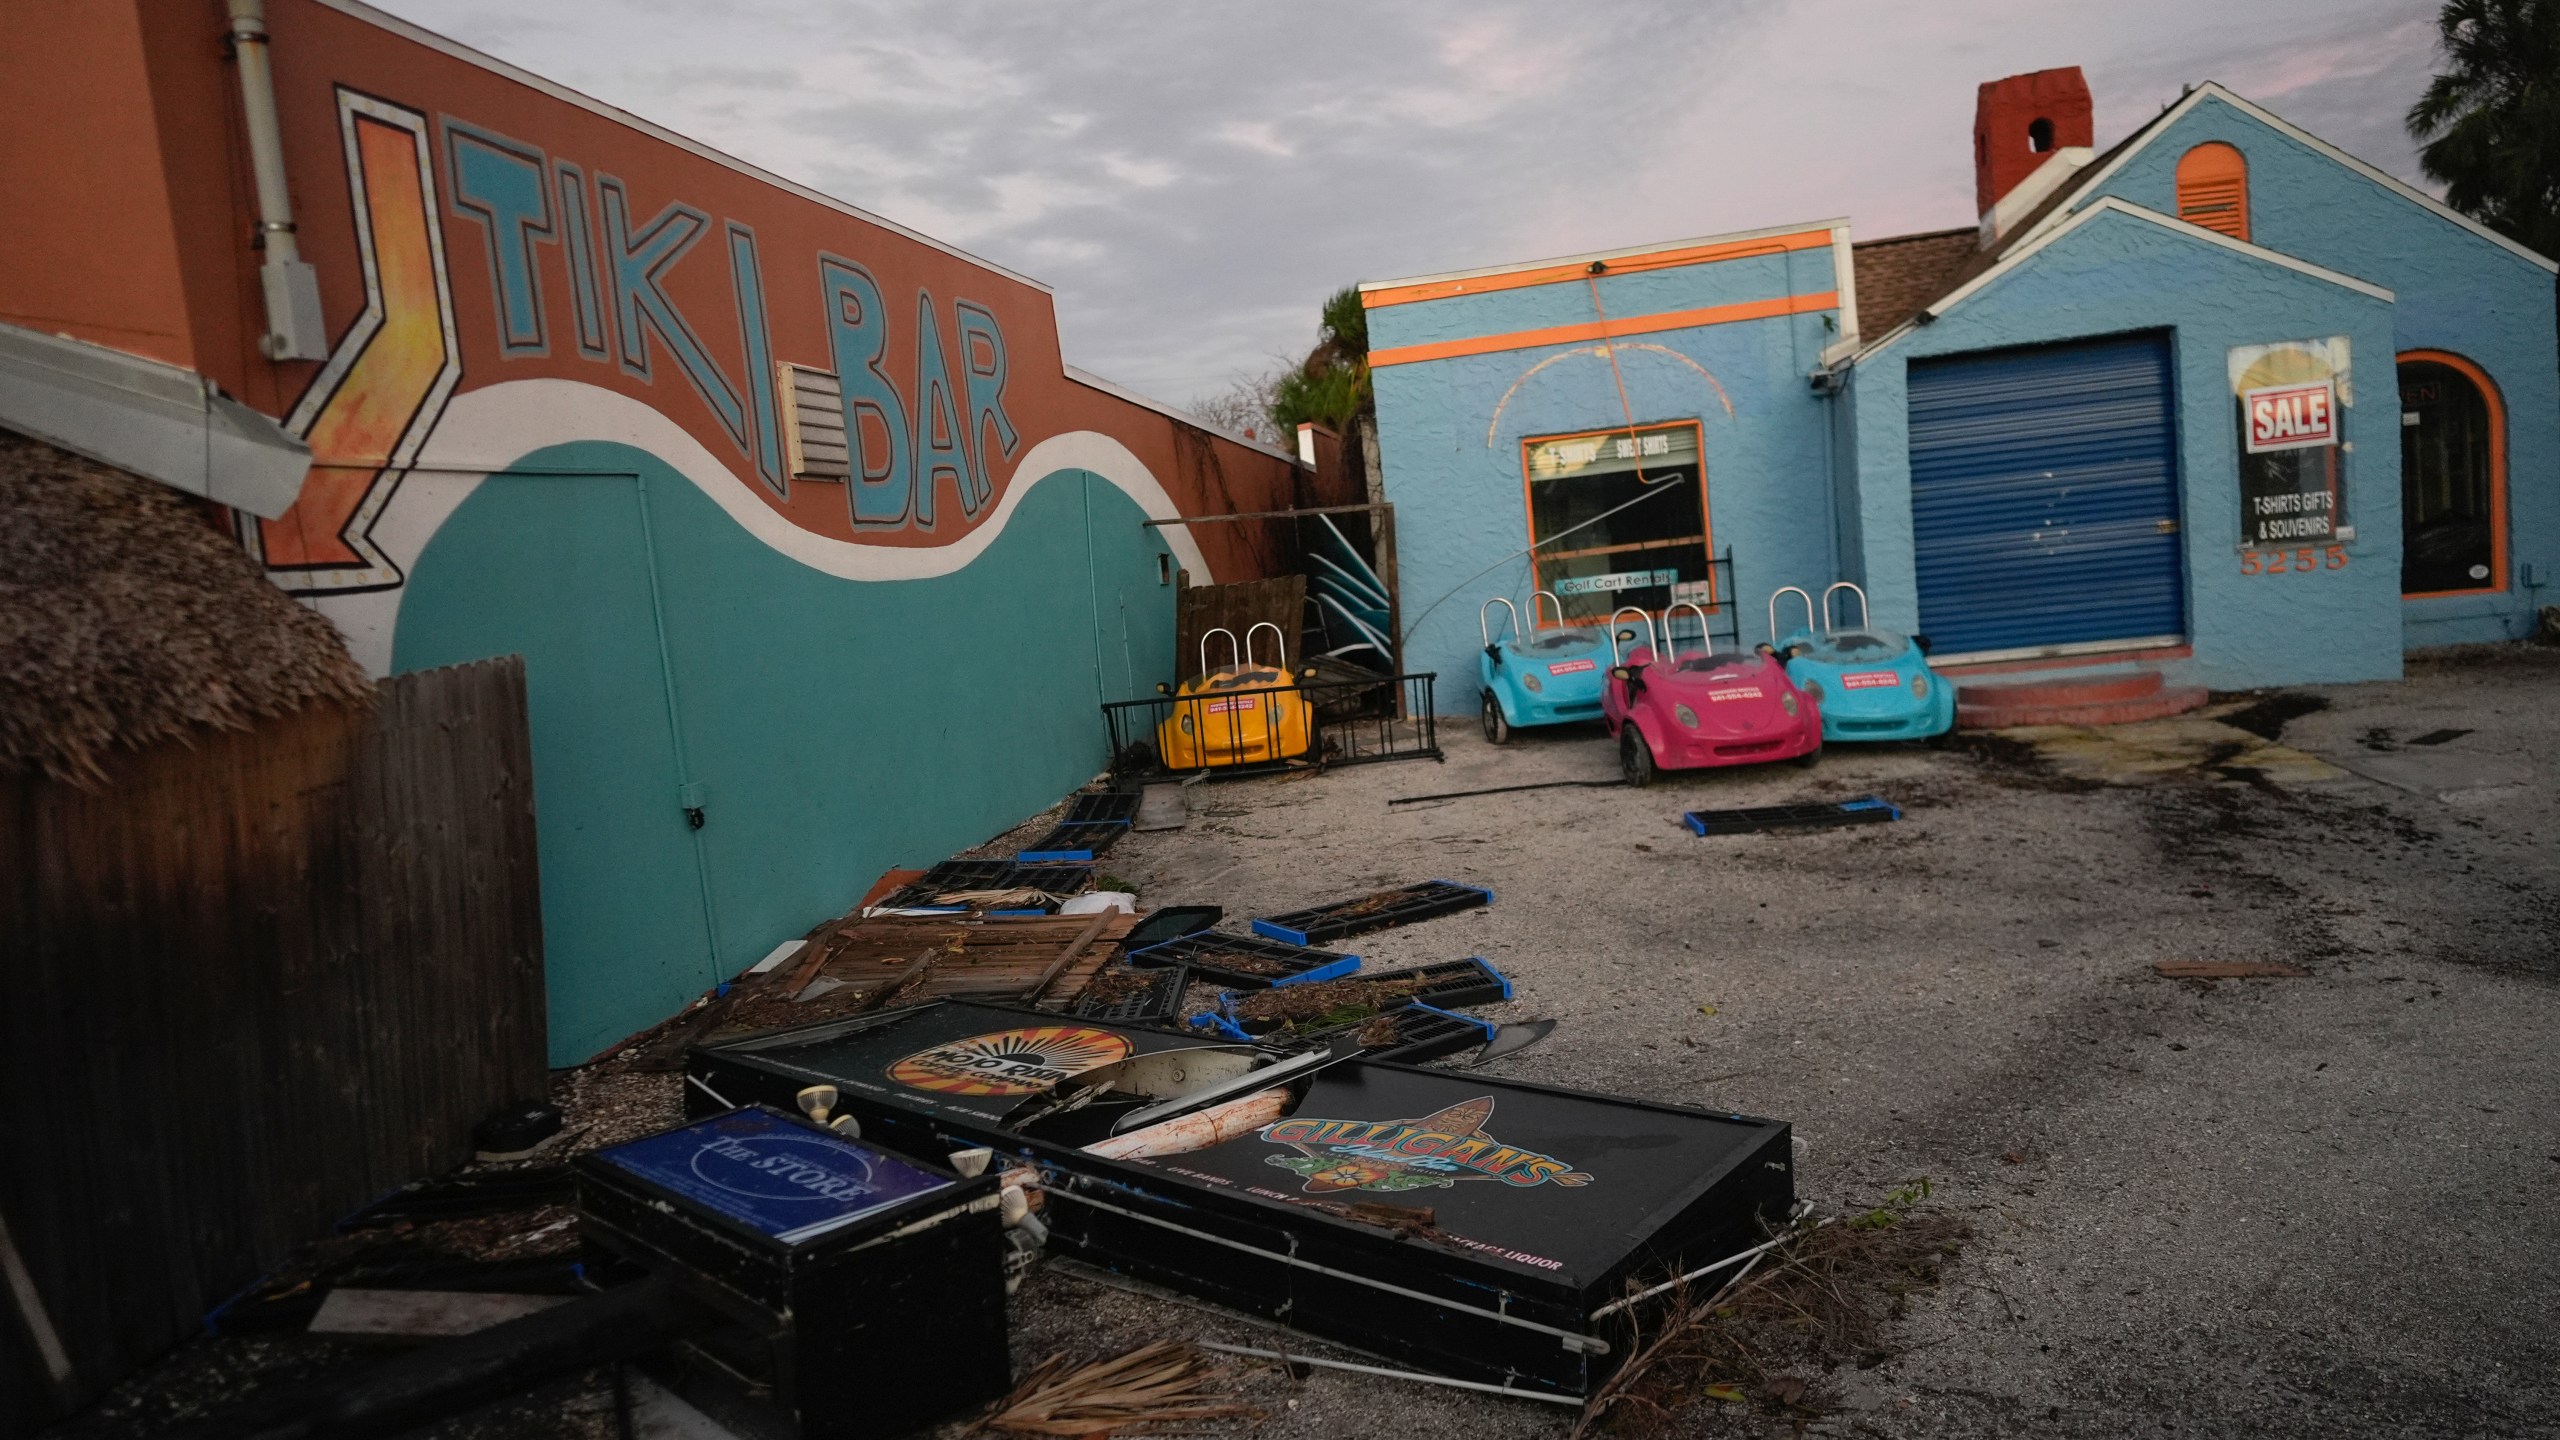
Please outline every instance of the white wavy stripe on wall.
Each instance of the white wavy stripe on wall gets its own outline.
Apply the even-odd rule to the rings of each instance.
[[[1026,494],[1048,476],[1071,469],[1095,473],[1124,492],[1150,519],[1176,519],[1181,511],[1150,470],[1119,441],[1095,431],[1070,431],[1035,442],[1021,457],[994,511],[965,536],[945,546],[895,547],[834,539],[803,530],[766,503],[689,432],[648,405],[611,389],[548,377],[503,383],[454,397],[372,535],[406,575],[436,532],[488,474],[505,472],[538,450],[576,442],[617,443],[645,451],[682,474],[752,536],[780,554],[825,574],[855,582],[895,582],[950,576],[977,560],[1003,530]],[[343,630],[358,661],[374,676],[388,675],[403,587],[369,594],[306,597]],[[1216,578],[1186,527],[1167,526],[1161,532],[1179,564],[1208,581]]]

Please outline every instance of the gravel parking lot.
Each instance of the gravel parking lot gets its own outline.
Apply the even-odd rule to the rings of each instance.
[[[1396,882],[1443,876],[1494,888],[1492,907],[1360,938],[1373,967],[1483,954],[1518,984],[1498,1018],[1556,1017],[1553,1038],[1492,1068],[1511,1077],[1785,1118],[1796,1127],[1799,1193],[1829,1215],[1854,1213],[1918,1178],[1973,1237],[1938,1287],[1911,1296],[1883,1355],[1810,1376],[1821,1418],[1701,1398],[1666,1427],[1674,1434],[2440,1436],[2560,1435],[2560,1018],[2560,649],[2511,647],[2422,658],[2402,683],[2225,698],[2198,717],[2107,731],[2019,731],[1931,747],[1835,748],[1819,763],[1677,777],[1651,790],[1561,789],[1390,807],[1392,797],[1614,774],[1613,748],[1595,730],[1532,734],[1496,750],[1461,716],[1442,731],[1449,759],[1192,787],[1186,828],[1133,835],[1105,858],[1150,904],[1216,902],[1239,919]],[[1318,1369],[1300,1380],[1246,1361],[1219,1382],[1265,1412],[1258,1431],[1279,1437],[1557,1437],[1574,1410]],[[1201,1339],[1363,1359],[1055,1261],[1032,1272],[1014,1305],[1017,1369],[1061,1351],[1094,1358],[1160,1339]],[[252,1389],[364,1360],[361,1352],[291,1336],[199,1340],[62,1430],[63,1440],[163,1432]],[[433,1429],[438,1440],[620,1435],[610,1378],[596,1371]],[[1904,807],[1900,823],[1707,840],[1680,827],[1682,810],[1873,795]],[[559,1094],[590,1143],[676,1119],[675,1077],[590,1070],[564,1075]],[[2303,976],[2204,983],[2160,978],[2158,962],[2283,961]],[[642,1388],[634,1433],[655,1440],[718,1440]]]
[[[1838,1407],[1815,1431],[1896,1435],[2492,1435],[2560,1433],[2560,1066],[2559,650],[2508,648],[2419,659],[2405,682],[2237,698],[2159,738],[1983,737],[1948,748],[1833,749],[1812,772],[1782,766],[1685,777],[1648,791],[1563,789],[1389,808],[1391,797],[1613,773],[1597,731],[1535,734],[1497,751],[1461,722],[1443,728],[1449,761],[1195,787],[1187,829],[1134,836],[1108,862],[1155,902],[1210,901],[1253,914],[1399,880],[1445,876],[1495,888],[1491,909],[1363,938],[1373,965],[1485,954],[1519,982],[1504,1017],[1557,1016],[1552,1040],[1498,1066],[1504,1075],[1787,1118],[1800,1138],[1799,1193],[1838,1213],[1919,1176],[1975,1233],[1944,1287],[1913,1299],[1891,1362],[1823,1377]],[[1275,1434],[1559,1434],[1571,1412],[1321,1373],[1303,1384],[1256,1382]],[[1126,1295],[1063,1269],[1036,1279],[1019,1305],[1024,1355],[1196,1333],[1252,1342],[1249,1327]],[[1704,841],[1678,826],[1682,809],[1872,794],[1904,806],[1901,824]],[[2305,977],[2200,983],[2159,978],[2156,961],[2284,960]],[[1792,1427],[1710,1401],[1682,1427]]]

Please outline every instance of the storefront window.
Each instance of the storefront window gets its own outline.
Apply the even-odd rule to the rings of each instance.
[[[2501,589],[2504,585],[2502,544],[2503,436],[2493,392],[2476,369],[2449,356],[2423,358],[2404,355],[2398,369],[2402,426],[2403,538],[2402,588],[2405,595]]]
[[[1705,501],[1701,427],[1695,421],[1658,426],[1527,440],[1524,445],[1528,516],[1536,586],[1557,594],[1569,623],[1600,624],[1619,606],[1638,606],[1657,612],[1682,600],[1710,607],[1718,602],[1709,564],[1711,533]]]

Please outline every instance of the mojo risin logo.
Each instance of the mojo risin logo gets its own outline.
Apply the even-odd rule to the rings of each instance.
[[[907,1056],[887,1068],[887,1078],[913,1089],[965,1095],[994,1096],[1026,1095],[1044,1091],[1069,1078],[1127,1057],[1133,1048],[1126,1038],[1106,1030],[1067,1026],[1046,1026],[985,1034],[939,1044]]]
[[[1421,1118],[1378,1121],[1293,1118],[1264,1127],[1257,1133],[1268,1143],[1287,1145],[1298,1154],[1267,1156],[1267,1163],[1301,1175],[1306,1193],[1327,1193],[1353,1189],[1382,1192],[1451,1187],[1461,1180],[1488,1179],[1523,1188],[1546,1184],[1575,1188],[1593,1182],[1594,1176],[1573,1169],[1569,1162],[1538,1152],[1504,1145],[1482,1128],[1490,1121],[1495,1099],[1484,1095]]]

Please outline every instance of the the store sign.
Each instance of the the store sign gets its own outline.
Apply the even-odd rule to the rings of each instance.
[[[1556,593],[1566,596],[1614,592],[1675,584],[1680,579],[1675,569],[1655,569],[1611,573],[1593,576],[1573,577],[1559,580],[1554,587]]]
[[[2237,347],[2228,352],[2228,374],[2238,427],[2237,464],[2242,549],[2254,551],[2326,544],[2353,536],[2346,528],[2346,413],[2353,405],[2349,339],[2338,336]]]
[[[2242,399],[2246,425],[2245,444],[2248,454],[2337,444],[2336,390],[2332,381],[2265,387],[2244,392]]]

